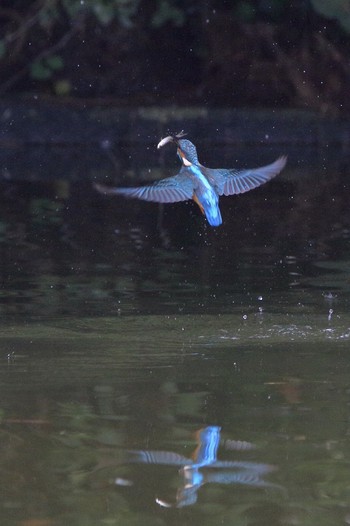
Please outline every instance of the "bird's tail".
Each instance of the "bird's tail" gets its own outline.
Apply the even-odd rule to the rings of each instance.
[[[212,207],[206,210],[205,209],[205,214],[208,221],[210,225],[214,227],[218,226],[222,224],[222,219],[220,210],[218,206],[216,208]]]

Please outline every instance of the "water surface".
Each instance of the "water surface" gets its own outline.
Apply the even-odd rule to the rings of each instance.
[[[82,152],[62,151],[71,161],[72,176],[59,179],[11,172],[1,183],[0,266],[2,281],[0,300],[1,325],[0,342],[1,437],[2,441],[0,523],[12,525],[163,525],[347,524],[350,520],[349,497],[349,341],[350,335],[349,214],[348,158],[346,152],[290,149],[288,167],[282,175],[259,190],[234,198],[222,199],[223,226],[215,230],[208,227],[194,204],[158,205],[95,195],[92,180],[124,182],[173,174],[177,164],[169,152],[138,156],[139,145],[106,155],[106,169],[81,171],[80,167],[86,160]],[[259,165],[273,160],[281,151],[257,147],[235,152],[221,147],[222,165]],[[215,152],[206,151],[205,164],[216,166]]]

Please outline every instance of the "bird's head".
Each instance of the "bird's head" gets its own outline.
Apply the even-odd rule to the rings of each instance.
[[[177,146],[177,153],[180,159],[185,166],[190,166],[193,164],[199,164],[196,148],[193,143],[186,139],[182,139],[186,134],[182,130],[180,133],[173,135],[168,136],[161,140],[156,148],[160,148],[166,144],[170,142],[174,142]]]

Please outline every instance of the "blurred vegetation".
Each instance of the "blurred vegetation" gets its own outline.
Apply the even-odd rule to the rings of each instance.
[[[349,4],[348,0],[310,0],[315,10],[322,15],[328,18],[337,20],[347,33],[350,33],[350,13]]]
[[[347,0],[297,0],[292,3],[285,0],[235,0],[229,1],[163,0],[4,0],[0,8],[0,94],[17,93],[44,93],[82,97],[111,97],[122,104],[195,103],[246,105],[309,106],[325,111],[350,109],[347,94],[350,75],[347,57],[349,52],[350,13]]]

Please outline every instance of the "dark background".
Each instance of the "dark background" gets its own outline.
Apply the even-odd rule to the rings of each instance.
[[[120,106],[181,104],[238,107],[247,106],[260,107],[305,108],[337,115],[350,111],[349,87],[350,73],[349,62],[350,0],[207,0],[2,0],[0,10],[0,95],[32,94],[97,100],[109,100]]]

